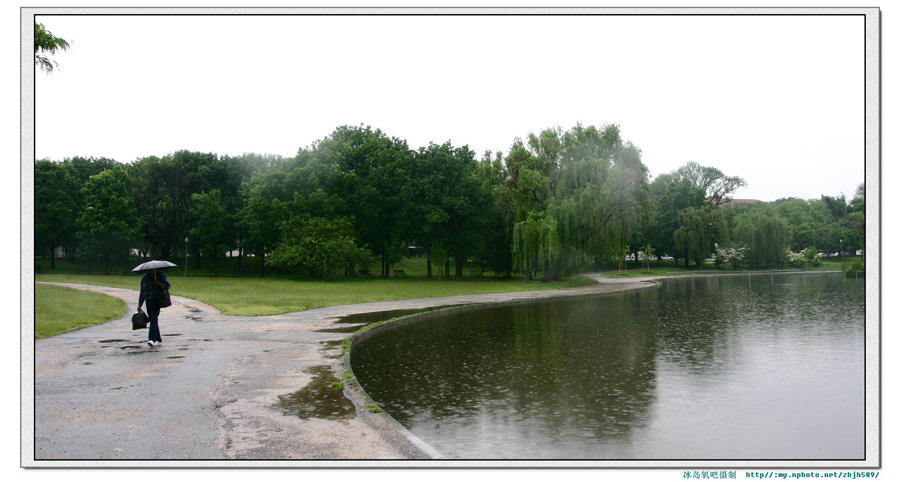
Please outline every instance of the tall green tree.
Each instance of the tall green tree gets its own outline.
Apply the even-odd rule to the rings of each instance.
[[[719,206],[728,201],[733,193],[742,187],[746,187],[746,183],[742,178],[735,176],[727,176],[718,169],[714,167],[702,166],[695,162],[689,162],[674,172],[673,175],[676,179],[683,179],[689,181],[693,186],[704,190],[707,199],[713,206]]]
[[[57,62],[51,60],[46,56],[49,54],[54,54],[60,51],[65,51],[70,47],[67,41],[61,38],[56,37],[40,23],[34,23],[34,42],[35,64],[43,70],[48,73],[52,72],[54,66],[58,66]]]
[[[748,250],[745,261],[753,269],[775,266],[783,266],[785,262],[785,254],[788,250],[791,237],[790,227],[785,219],[775,214],[769,205],[740,214],[736,217],[735,238],[740,244],[747,246]]]
[[[432,247],[438,247],[448,250],[456,261],[456,276],[462,276],[464,263],[468,256],[474,253],[478,246],[474,241],[481,218],[480,214],[489,207],[489,198],[477,176],[475,154],[466,146],[454,148],[450,142],[439,145],[432,143],[418,151],[407,183],[408,191],[404,197],[413,200],[408,207],[407,221],[402,230],[410,238],[418,241],[425,249],[427,256],[427,276],[432,278]]]
[[[104,261],[105,273],[109,274],[110,258],[123,257],[129,253],[132,244],[138,233],[137,211],[130,195],[130,179],[124,167],[118,166],[91,177],[83,188],[86,207],[81,216],[80,223],[81,227],[80,236],[89,252],[100,255]]]
[[[50,254],[51,269],[55,269],[56,249],[68,241],[77,239],[78,226],[76,222],[82,211],[79,205],[81,183],[71,175],[63,164],[46,160],[35,161],[34,182],[34,197],[35,213],[34,217],[35,253]]]
[[[341,200],[334,214],[353,219],[362,244],[368,246],[381,261],[383,277],[390,276],[391,265],[396,262],[405,254],[409,233],[404,232],[404,219],[409,215],[407,211],[412,200],[407,197],[411,191],[408,187],[414,156],[404,140],[388,136],[380,130],[365,126],[341,126],[314,146],[314,155],[317,161],[337,168],[326,185],[328,192]]]
[[[77,212],[76,216],[83,212],[86,206],[82,189],[90,177],[120,165],[113,159],[76,156],[64,159],[61,164],[66,171],[68,176],[72,178],[75,184],[71,185],[69,196],[74,200]],[[73,262],[79,249],[79,241],[75,230],[70,230],[68,235],[63,238],[60,246],[63,250],[64,255]]]
[[[543,272],[543,281],[559,279],[582,267],[592,258],[614,261],[628,245],[641,217],[637,212],[647,193],[647,170],[640,161],[640,151],[631,144],[621,141],[618,126],[608,125],[601,128],[578,125],[565,132],[558,128],[546,129],[538,135],[530,134],[527,147],[519,140],[515,141],[505,160],[504,189],[499,191],[514,211],[513,256],[518,270],[533,276],[537,271]]]
[[[689,209],[701,210],[705,204],[705,191],[688,180],[675,178],[672,174],[663,174],[654,179],[650,186],[650,199],[648,208],[651,212],[649,219],[650,226],[648,238],[650,242],[660,250],[662,254],[671,254],[677,260],[682,257],[683,251],[675,248],[675,232],[682,227],[682,218],[679,214]],[[685,266],[689,262],[685,259]]]
[[[243,196],[244,202],[239,215],[239,225],[244,234],[243,245],[246,250],[258,258],[260,262],[260,276],[265,277],[266,259],[280,239],[281,235],[280,225],[291,215],[287,204],[278,199],[264,194],[262,185],[249,185],[245,188]]]
[[[187,174],[180,165],[176,164],[171,156],[158,157],[150,156],[141,159],[130,166],[134,183],[134,191],[135,205],[138,211],[145,252],[153,250],[156,256],[162,259],[168,259],[182,246],[189,231],[189,219],[192,191],[189,187]]]
[[[219,277],[219,262],[228,246],[228,239],[226,235],[226,228],[229,223],[226,214],[226,205],[219,190],[214,189],[206,193],[193,193],[191,213],[193,228],[190,232],[201,253],[211,258],[214,263],[214,276]]]
[[[685,255],[685,264],[687,265],[690,258],[693,258],[698,269],[702,268],[703,262],[714,252],[716,239],[722,240],[719,234],[723,221],[722,212],[718,207],[707,205],[701,208],[689,207],[679,211],[679,227],[673,234],[676,248],[682,250]]]

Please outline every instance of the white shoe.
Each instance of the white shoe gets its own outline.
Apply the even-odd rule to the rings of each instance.
[[[157,341],[150,340],[147,342],[150,347],[155,347],[161,345],[161,342]]]

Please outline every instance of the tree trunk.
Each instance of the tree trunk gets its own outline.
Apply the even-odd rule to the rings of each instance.
[[[242,273],[242,268],[243,250],[242,246],[239,246],[238,263],[238,271]],[[239,239],[239,244],[243,245],[242,244],[242,235]]]
[[[449,256],[448,256],[445,261],[444,276],[445,279],[449,279],[450,275],[450,261]]]
[[[108,253],[104,253],[104,261],[105,271],[105,275],[109,275],[109,253],[107,252]]]
[[[265,277],[265,255],[264,253],[260,253],[260,269],[261,277]]]
[[[219,256],[215,255],[213,259],[214,261],[214,277],[218,277],[219,275]]]
[[[428,280],[433,278],[432,265],[432,260],[429,252],[427,256],[427,264],[426,262],[427,268],[427,276]]]
[[[462,277],[464,269],[465,257],[463,254],[458,253],[456,259],[456,277]]]
[[[51,264],[51,269],[55,269],[55,248],[51,248],[50,254]]]

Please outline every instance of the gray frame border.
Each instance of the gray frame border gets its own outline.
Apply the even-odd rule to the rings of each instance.
[[[414,468],[487,467],[532,468],[562,467],[573,468],[723,468],[774,467],[801,470],[832,468],[880,468],[881,464],[881,224],[880,169],[881,147],[881,13],[878,7],[864,8],[681,8],[607,8],[603,7],[529,8],[437,8],[422,7],[402,8],[176,8],[121,7],[103,8],[63,8],[21,7],[20,81],[21,231],[22,235],[20,293],[21,401],[21,467],[281,467],[384,468],[395,467]],[[446,14],[516,14],[543,15],[558,14],[653,15],[865,15],[865,112],[866,120],[865,152],[867,209],[866,227],[869,289],[866,294],[866,459],[862,461],[693,461],[561,461],[557,462],[531,461],[480,462],[474,461],[264,461],[40,461],[34,459],[34,274],[31,268],[34,254],[34,85],[35,73],[32,57],[33,15],[89,14],[175,15],[224,14],[240,15],[333,14],[423,15]]]

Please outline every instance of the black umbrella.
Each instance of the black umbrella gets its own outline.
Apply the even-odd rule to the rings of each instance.
[[[165,269],[177,266],[177,265],[168,261],[158,260],[153,260],[141,264],[134,268],[131,272],[145,272],[156,269]]]

